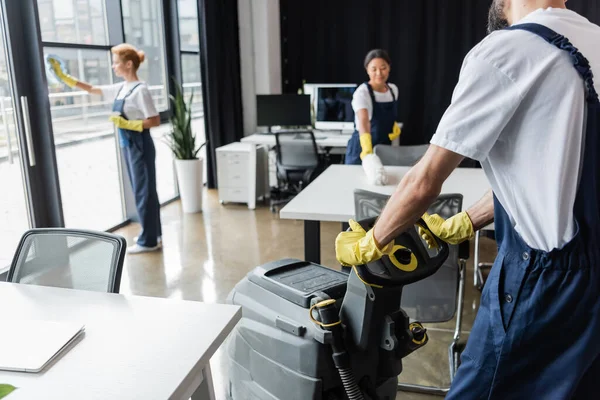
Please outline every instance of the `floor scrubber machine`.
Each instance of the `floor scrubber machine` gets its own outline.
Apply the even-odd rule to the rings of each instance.
[[[395,239],[394,253],[370,264],[353,267],[349,275],[320,265],[293,259],[284,259],[257,267],[238,283],[228,297],[228,303],[242,306],[243,317],[227,341],[227,357],[229,380],[227,390],[229,398],[235,400],[359,400],[392,400],[396,397],[398,376],[402,371],[402,359],[428,342],[427,332],[419,322],[411,321],[400,305],[403,286],[423,279],[435,273],[448,257],[448,245],[436,237],[437,249],[429,249],[419,235],[416,225]],[[375,219],[358,222],[367,230],[373,226]],[[416,224],[425,227],[423,220]]]

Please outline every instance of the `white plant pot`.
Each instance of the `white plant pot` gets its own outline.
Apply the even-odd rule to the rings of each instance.
[[[182,207],[185,213],[194,213],[202,211],[203,168],[203,159],[189,160],[182,160],[176,159],[175,161],[177,177]]]

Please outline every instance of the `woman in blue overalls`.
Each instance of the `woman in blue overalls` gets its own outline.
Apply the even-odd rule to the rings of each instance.
[[[136,244],[128,248],[128,253],[133,254],[159,250],[161,246],[160,206],[156,189],[155,148],[149,129],[160,125],[160,117],[155,107],[146,83],[139,81],[137,73],[140,64],[144,59],[144,53],[127,44],[122,44],[112,48],[113,60],[112,68],[116,76],[122,78],[126,81],[113,85],[95,87],[87,83],[80,81],[64,72],[60,63],[57,59],[49,57],[48,61],[57,77],[70,87],[77,87],[93,94],[99,94],[114,100],[110,119],[119,131],[119,138],[135,198],[137,211],[142,228],[142,232],[136,240]]]
[[[397,122],[397,108],[398,88],[393,84],[387,82],[389,75],[391,63],[390,57],[385,50],[377,49],[369,51],[365,59],[364,65],[370,80],[359,86],[354,93],[352,103],[355,114],[355,130],[348,144],[345,159],[346,164],[360,165],[364,156],[373,153],[373,147],[379,144],[391,144],[391,141],[400,135],[400,130]]]

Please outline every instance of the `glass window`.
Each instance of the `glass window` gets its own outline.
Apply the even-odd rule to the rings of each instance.
[[[160,203],[163,203],[177,196],[174,157],[170,148],[165,143],[162,138],[165,135],[171,130],[171,126],[168,122],[150,130],[156,149],[156,177],[157,191]]]
[[[58,42],[83,44],[108,45],[108,39],[106,21],[105,0],[38,0],[39,18],[42,40],[46,42]]]
[[[200,56],[197,54],[181,54],[182,76],[184,92],[186,95],[186,102],[193,90],[194,95],[192,105],[193,117],[201,117],[203,114],[202,90],[201,83]]]
[[[196,0],[178,0],[178,13],[181,55],[182,80],[184,91],[187,99],[193,90],[194,95],[192,106],[193,114],[194,118],[203,117],[203,112],[201,78],[199,47],[199,25],[197,9],[198,5]]]
[[[199,51],[199,31],[197,10],[198,4],[197,0],[178,0],[179,27],[180,43],[181,50]]]
[[[70,89],[48,74],[49,98],[52,117],[55,147],[65,223],[66,227],[104,230],[122,222],[124,216],[121,198],[121,187],[117,159],[117,146],[114,125],[108,120],[112,107],[112,99],[105,99],[101,96],[91,95],[79,89]],[[69,74],[94,85],[109,84],[113,82],[111,67],[111,57],[109,51],[56,48],[46,48],[44,53],[52,53],[62,58]]]
[[[0,194],[0,270],[9,266],[22,234],[29,228],[28,210],[21,166],[21,157],[17,135],[17,130],[10,86],[9,73],[4,48],[4,39],[0,32]],[[0,28],[3,23],[0,19]]]
[[[166,80],[164,44],[164,25],[160,0],[122,0],[123,18],[125,37],[126,42],[144,51],[146,56],[145,62],[141,64],[138,74],[140,79],[147,81],[158,111],[168,110],[168,100]]]

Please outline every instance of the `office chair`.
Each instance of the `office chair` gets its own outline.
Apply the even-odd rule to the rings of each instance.
[[[374,147],[374,153],[380,158],[383,165],[394,166],[414,166],[425,153],[430,145],[422,145],[398,146],[385,145],[379,144]]]
[[[449,256],[441,268],[433,275],[421,281],[405,286],[403,290],[401,306],[411,319],[427,323],[437,323],[449,321],[456,316],[456,323],[453,339],[448,348],[450,381],[452,381],[459,364],[459,356],[465,344],[459,343],[462,329],[462,318],[464,302],[464,292],[466,276],[466,260],[469,254],[468,243],[458,246],[451,244]],[[354,191],[355,207],[355,218],[359,220],[379,216],[390,196],[358,189]],[[438,214],[445,218],[456,214],[461,211],[463,198],[462,194],[444,194],[439,196],[426,212],[433,214]],[[397,390],[444,396],[450,388],[446,388],[399,383]]]
[[[9,282],[96,291],[101,292],[118,293],[119,289],[126,247],[126,242],[124,238],[110,233],[60,228],[40,228],[27,231],[22,237],[18,246],[9,271],[7,281]]]
[[[306,132],[279,132],[275,134],[276,140],[276,169],[278,185],[277,188],[272,188],[270,206],[271,211],[275,213],[275,207],[281,205],[286,204],[314,179],[322,171],[322,163],[318,152],[314,134],[310,131]]]

